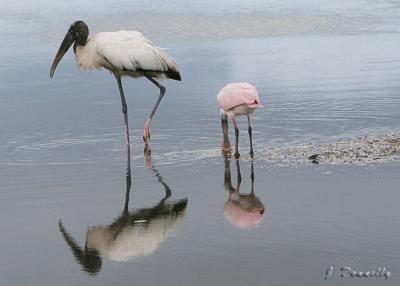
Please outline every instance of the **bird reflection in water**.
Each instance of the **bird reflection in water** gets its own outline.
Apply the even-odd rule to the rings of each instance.
[[[65,241],[70,248],[76,260],[82,267],[82,269],[92,275],[96,275],[100,271],[102,264],[102,258],[105,257],[114,261],[127,261],[136,257],[141,257],[150,255],[158,248],[160,243],[169,237],[171,233],[184,216],[188,201],[186,198],[176,201],[171,201],[171,190],[158,171],[150,164],[151,171],[164,188],[165,193],[162,199],[153,207],[137,209],[132,211],[129,210],[129,204],[131,184],[130,156],[128,155],[126,182],[125,204],[122,213],[110,225],[90,227],[86,234],[86,242],[83,249],[79,246],[66,229],[61,221],[59,221],[59,229]]]
[[[232,185],[232,182],[230,165],[231,161],[229,158],[225,158],[224,187],[229,193],[228,201],[225,204],[223,208],[225,216],[230,223],[239,228],[244,229],[248,229],[257,226],[262,221],[265,210],[264,206],[260,199],[254,194],[254,172],[253,161],[251,161],[251,192],[248,194],[240,194],[241,178],[240,164],[239,160],[235,160],[237,171],[237,185],[235,189]]]

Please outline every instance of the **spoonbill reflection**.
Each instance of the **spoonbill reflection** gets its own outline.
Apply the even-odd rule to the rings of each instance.
[[[255,196],[254,189],[254,171],[253,162],[251,162],[251,192],[248,194],[244,194],[240,193],[241,179],[241,174],[239,160],[236,160],[237,176],[237,185],[235,189],[232,185],[230,162],[229,158],[225,158],[224,185],[225,190],[229,193],[228,201],[225,204],[223,208],[225,216],[229,222],[239,228],[244,229],[255,227],[262,221],[265,210],[265,208],[259,197]]]

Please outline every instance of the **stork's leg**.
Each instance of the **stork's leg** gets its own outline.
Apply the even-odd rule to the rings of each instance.
[[[235,157],[237,160],[240,156],[238,149],[239,132],[239,130],[236,120],[236,118],[233,114],[232,119],[232,120],[235,130]]]
[[[121,100],[122,106],[122,111],[124,116],[125,128],[126,143],[127,147],[127,151],[131,150],[130,149],[129,129],[128,124],[128,123],[127,104],[125,99],[120,76],[115,75],[116,78],[118,83]]]
[[[170,188],[167,183],[164,182],[163,177],[162,177],[157,169],[156,170],[153,164],[151,167],[153,174],[157,177],[160,184],[164,187],[165,191],[165,196],[163,200],[164,201],[171,197],[171,195],[172,193]]]
[[[162,98],[165,94],[166,88],[151,77],[147,76],[145,77],[149,80],[160,89],[160,94],[158,99],[153,109],[146,120],[144,124],[144,134],[143,139],[145,143],[144,153],[145,152],[148,156],[151,152],[150,145],[149,146],[150,134],[150,127],[151,121],[160,103]]]
[[[252,132],[251,119],[250,115],[247,115],[248,119],[248,131],[250,143],[250,155],[252,159],[254,155],[253,147],[252,138]]]
[[[225,156],[226,155],[231,152],[232,147],[229,141],[228,132],[228,117],[225,111],[221,110],[221,123],[223,134],[222,150]]]
[[[131,169],[130,154],[130,150],[127,150],[127,163],[126,180],[126,184],[125,197],[125,201],[123,214],[126,215],[128,214],[129,210],[130,191],[131,189]]]

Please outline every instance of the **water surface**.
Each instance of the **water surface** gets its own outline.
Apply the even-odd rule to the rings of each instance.
[[[4,230],[0,240],[2,254],[0,275],[6,285],[124,285],[131,283],[142,285],[310,285],[329,284],[398,285],[400,266],[398,211],[399,161],[361,165],[314,165],[293,155],[285,150],[303,150],[304,146],[336,146],[336,141],[356,142],[361,135],[381,140],[400,133],[400,65],[397,3],[393,1],[287,1],[219,2],[145,1],[123,1],[87,3],[72,1],[57,4],[44,0],[33,3],[16,1],[0,5],[0,35],[3,40],[0,73],[0,221]],[[87,19],[92,31],[111,30],[122,28],[142,30],[172,55],[180,65],[183,82],[166,82],[167,92],[152,123],[152,158],[143,158],[142,125],[159,93],[149,81],[127,79],[123,82],[127,98],[132,139],[131,172],[127,169],[121,108],[115,79],[106,72],[78,72],[71,52],[60,63],[53,80],[49,79],[49,67],[65,31],[77,18]],[[254,114],[254,141],[256,152],[253,189],[245,120],[240,120],[241,165],[221,159],[219,148],[222,137],[215,96],[221,87],[231,81],[248,81],[257,86],[264,108]],[[362,271],[385,267],[392,271],[391,280],[339,278],[338,268],[348,265]],[[271,149],[282,151],[284,166],[269,156]],[[241,171],[240,202],[236,201],[238,188],[237,173],[239,167]],[[325,270],[334,265],[334,276],[324,281]],[[248,208],[251,200],[258,208]],[[257,214],[262,204],[265,212]]]

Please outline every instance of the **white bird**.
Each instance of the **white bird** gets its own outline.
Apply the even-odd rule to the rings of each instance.
[[[145,77],[160,89],[160,95],[153,109],[144,123],[144,134],[143,139],[145,143],[145,152],[150,153],[150,123],[165,92],[166,88],[158,82],[155,78],[167,78],[180,81],[181,78],[178,66],[173,58],[164,51],[156,46],[147,38],[141,33],[137,31],[128,31],[106,32],[98,33],[89,39],[89,30],[87,25],[82,21],[76,21],[70,27],[54,59],[50,72],[50,77],[53,77],[57,65],[70,47],[74,43],[73,49],[76,57],[76,62],[78,66],[86,70],[90,70],[104,68],[110,71],[115,77],[118,83],[119,90],[122,104],[122,111],[124,116],[126,143],[129,150],[130,144],[128,122],[127,106],[121,82],[121,77],[126,76],[135,77]]]
[[[151,207],[130,209],[129,204],[132,179],[131,177],[130,158],[129,152],[127,155],[128,160],[126,176],[125,202],[122,212],[111,224],[94,226],[89,228],[86,233],[86,241],[83,248],[80,246],[66,229],[60,219],[59,224],[59,229],[65,241],[70,248],[76,260],[82,267],[82,269],[92,275],[96,275],[101,270],[102,262],[102,258],[105,257],[113,261],[127,261],[132,259],[150,255],[156,251],[162,242],[168,239],[185,216],[188,202],[187,198],[176,200],[171,200],[172,191],[168,185],[155,167],[151,165],[152,172],[164,189],[165,193],[161,200]]]

